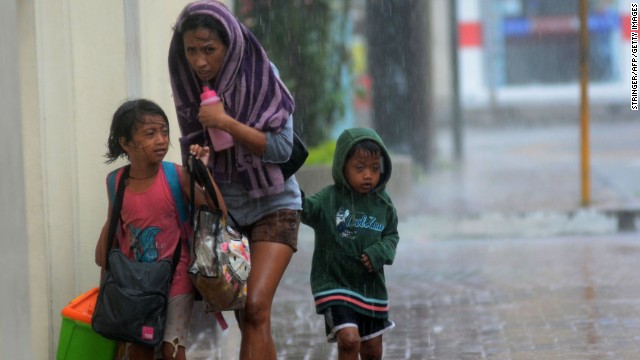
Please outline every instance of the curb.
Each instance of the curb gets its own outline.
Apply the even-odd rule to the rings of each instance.
[[[429,214],[421,214],[407,218],[401,218],[401,236],[408,239],[421,240],[474,239],[484,239],[543,238],[561,236],[581,236],[606,235],[624,233],[640,233],[640,209],[626,210],[613,210],[603,211],[592,209],[580,209],[575,211],[562,212],[548,211],[536,211],[515,213],[489,212],[477,214],[465,214],[461,216]]]

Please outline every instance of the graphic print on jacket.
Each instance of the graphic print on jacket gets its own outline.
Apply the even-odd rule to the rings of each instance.
[[[161,232],[160,227],[152,226],[142,229],[136,227],[130,224],[130,232],[132,239],[130,239],[130,247],[134,254],[137,261],[142,262],[155,262],[158,258],[158,252],[156,240],[156,236]]]
[[[358,213],[351,215],[349,210],[341,207],[336,214],[336,228],[339,237],[350,239],[355,239],[355,237],[359,228],[364,229],[369,229],[374,231],[381,232],[384,230],[385,226],[377,221],[376,217],[367,215],[363,213]]]

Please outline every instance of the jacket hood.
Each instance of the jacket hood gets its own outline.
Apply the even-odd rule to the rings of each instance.
[[[383,190],[390,178],[392,169],[392,164],[388,150],[379,135],[373,129],[367,128],[352,128],[343,131],[337,141],[333,160],[332,175],[334,182],[338,188],[345,188],[352,190],[345,177],[343,169],[346,163],[346,158],[349,151],[357,142],[364,140],[371,140],[377,143],[381,149],[381,155],[383,159],[383,168],[379,183],[373,191],[377,192]]]

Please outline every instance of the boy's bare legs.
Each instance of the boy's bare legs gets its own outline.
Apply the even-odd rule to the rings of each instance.
[[[270,321],[272,301],[279,283],[293,255],[293,249],[288,245],[272,242],[256,242],[251,244],[251,271],[247,283],[247,298],[244,311],[240,314],[239,319],[242,334],[240,360],[255,359],[262,359],[276,360],[276,351],[271,334],[271,325]]]
[[[338,360],[358,360],[360,351],[361,342],[359,333],[358,328],[354,327],[348,327],[340,330],[336,333],[336,337],[338,350]]]
[[[349,327],[339,330],[336,335],[338,350],[338,360],[378,360],[382,359],[382,335],[369,340],[361,342],[357,327]]]
[[[383,347],[382,338],[382,334],[372,339],[362,342],[360,346],[360,355],[362,360],[378,360],[382,359]]]

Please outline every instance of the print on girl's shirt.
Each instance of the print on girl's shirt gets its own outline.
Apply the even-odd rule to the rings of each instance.
[[[133,252],[137,261],[142,262],[155,262],[158,258],[158,251],[156,243],[156,236],[161,232],[160,228],[153,226],[148,227],[144,229],[140,229],[130,224],[130,248]]]

